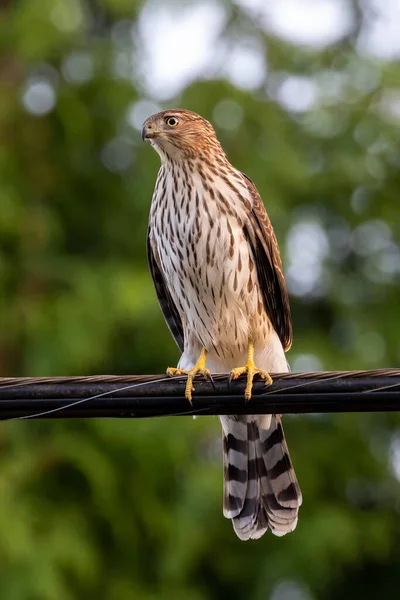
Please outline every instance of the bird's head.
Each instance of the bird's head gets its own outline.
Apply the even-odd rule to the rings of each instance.
[[[222,149],[216,137],[215,131],[209,122],[197,114],[188,110],[180,109],[172,109],[157,113],[149,117],[145,122],[142,129],[142,139],[149,141],[160,156],[163,162],[170,160],[177,161],[199,158],[217,149],[220,154]]]

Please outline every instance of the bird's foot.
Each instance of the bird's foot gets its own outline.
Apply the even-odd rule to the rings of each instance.
[[[264,370],[257,368],[252,360],[248,360],[245,366],[233,368],[230,375],[230,380],[234,380],[238,378],[243,374],[247,374],[247,381],[245,391],[245,397],[246,401],[250,400],[252,393],[253,380],[255,375],[259,375],[263,379],[265,380],[265,385],[272,385],[272,379],[268,372]]]
[[[206,357],[207,353],[205,349],[203,349],[199,358],[196,364],[192,369],[188,370],[184,370],[179,368],[169,367],[167,370],[167,374],[170,376],[187,376],[187,380],[185,388],[185,396],[192,405],[192,392],[194,391],[193,380],[196,375],[200,375],[212,381],[210,370],[206,368]]]

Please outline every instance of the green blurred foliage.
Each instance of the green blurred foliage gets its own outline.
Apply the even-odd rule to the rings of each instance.
[[[297,530],[281,540],[269,535],[254,543],[240,543],[222,514],[222,474],[219,424],[216,419],[158,419],[147,421],[10,422],[1,427],[0,510],[0,597],[9,600],[131,599],[158,600],[252,599],[295,600],[363,597],[367,600],[392,594],[400,565],[399,486],[392,458],[399,460],[399,419],[397,415],[346,415],[285,418],[287,435],[304,497]],[[21,0],[2,4],[0,20],[0,374],[37,376],[104,373],[156,373],[177,362],[178,352],[162,319],[146,265],[145,244],[148,211],[159,158],[143,145],[129,115],[148,100],[138,66],[137,19],[144,5],[126,0]],[[232,162],[256,181],[279,237],[291,292],[295,339],[289,358],[295,368],[356,369],[396,366],[400,357],[399,286],[400,261],[399,142],[399,65],[357,55],[354,42],[361,13],[355,1],[355,27],[341,42],[322,50],[292,45],[262,31],[258,22],[236,6],[220,1],[228,17],[221,38],[232,43],[242,35],[256,39],[268,59],[268,79],[258,90],[244,91],[222,78],[196,81],[164,106],[178,105],[197,111],[212,121]],[[287,110],[279,101],[279,88],[288,76],[307,78],[317,90],[317,99],[304,111]],[[171,2],[171,10],[178,11],[184,2]],[[129,28],[133,35],[116,36]]]

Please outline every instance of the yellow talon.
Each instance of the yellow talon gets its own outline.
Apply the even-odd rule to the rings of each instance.
[[[245,390],[245,397],[246,401],[250,400],[252,393],[252,388],[254,376],[258,375],[265,380],[266,385],[272,385],[272,379],[268,372],[264,370],[257,368],[254,363],[254,344],[251,342],[249,342],[248,349],[246,365],[241,367],[234,368],[232,369],[230,377],[235,380],[243,374],[247,374],[247,382]]]
[[[193,369],[189,370],[185,370],[177,368],[171,367],[167,368],[167,374],[170,376],[178,376],[187,375],[187,380],[185,390],[185,396],[192,405],[192,392],[194,391],[193,380],[196,375],[201,375],[205,377],[210,377],[210,371],[206,367],[206,360],[207,352],[204,347],[201,352],[200,356],[196,364]]]

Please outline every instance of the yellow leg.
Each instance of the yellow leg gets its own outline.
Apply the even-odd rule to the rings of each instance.
[[[185,391],[185,396],[189,401],[192,405],[192,391],[194,391],[193,382],[194,377],[198,374],[202,375],[205,377],[211,377],[209,369],[206,368],[206,364],[207,350],[203,347],[199,358],[193,369],[189,370],[181,370],[183,369],[169,367],[167,370],[167,374],[171,376],[176,376],[187,375],[187,379]]]
[[[256,367],[254,363],[254,346],[253,342],[249,340],[246,365],[242,367],[238,367],[231,370],[231,379],[236,379],[243,374],[247,374],[247,382],[245,390],[245,399],[250,400],[252,393],[253,379],[255,375],[260,375],[262,379],[264,379],[267,385],[272,384],[272,379],[269,374],[269,373],[263,370]]]

